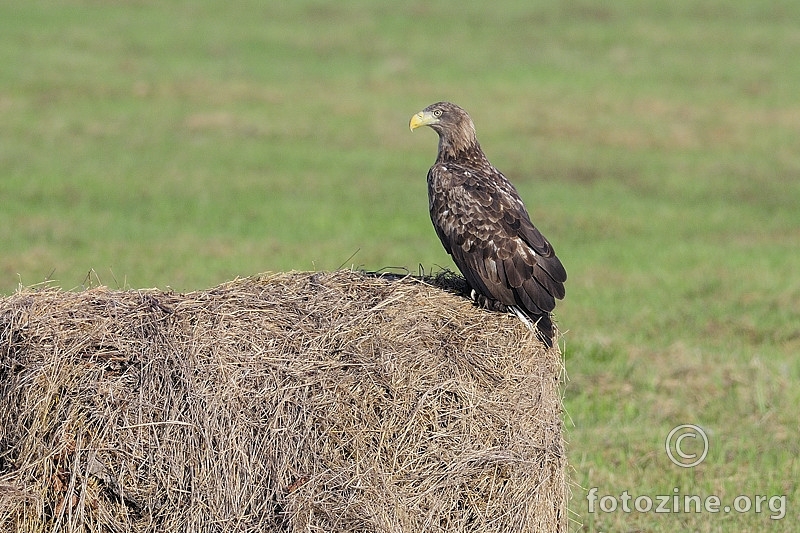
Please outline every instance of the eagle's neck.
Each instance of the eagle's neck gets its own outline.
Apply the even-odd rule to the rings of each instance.
[[[470,121],[462,124],[458,128],[454,128],[446,132],[439,132],[439,141],[437,162],[444,162],[476,157],[477,156],[483,157],[483,153],[477,139],[474,127]]]

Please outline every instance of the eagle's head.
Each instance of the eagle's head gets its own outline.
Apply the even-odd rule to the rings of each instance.
[[[439,102],[430,105],[421,111],[412,116],[409,126],[412,131],[421,126],[430,126],[439,136],[439,158],[454,158],[471,151],[478,147],[477,139],[474,125],[470,117],[464,109],[457,105],[449,102]]]

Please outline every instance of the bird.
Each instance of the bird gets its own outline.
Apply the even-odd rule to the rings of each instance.
[[[532,223],[528,212],[514,185],[488,160],[479,143],[473,121],[464,109],[450,102],[437,102],[412,115],[409,125],[412,132],[419,127],[428,126],[439,135],[437,158],[427,174],[427,182],[430,217],[440,241],[466,280],[473,300],[487,309],[512,312],[529,327],[547,347],[553,347],[554,329],[551,315],[558,299],[564,299],[567,274],[552,245]]]

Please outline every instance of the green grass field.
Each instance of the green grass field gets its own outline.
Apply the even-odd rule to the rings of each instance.
[[[494,2],[204,2],[0,2],[0,294],[50,280],[67,289],[100,283],[116,288],[170,287],[179,291],[207,288],[237,276],[292,269],[453,267],[434,234],[427,213],[425,174],[436,153],[436,135],[430,131],[408,132],[409,116],[432,102],[447,98],[471,111],[485,153],[517,185],[538,227],[554,244],[570,275],[566,299],[558,308],[569,380],[565,390],[574,531],[794,531],[799,516],[800,290],[800,3],[792,1]],[[670,429],[684,423],[700,425],[709,437],[708,457],[693,469],[672,465],[663,446]],[[659,495],[680,496],[720,497],[720,512],[655,512]],[[634,498],[652,498],[651,512],[636,512]],[[590,508],[589,494],[607,498]],[[624,512],[622,491],[633,497]]]

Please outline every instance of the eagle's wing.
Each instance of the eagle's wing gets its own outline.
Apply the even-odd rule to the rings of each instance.
[[[556,298],[563,298],[566,273],[550,244],[533,225],[523,204],[512,184],[498,171],[492,167],[490,175],[456,165],[437,165],[430,169],[428,177],[430,209],[433,224],[442,243],[471,286],[484,295],[508,306],[519,306],[534,318],[542,317],[554,309]]]

